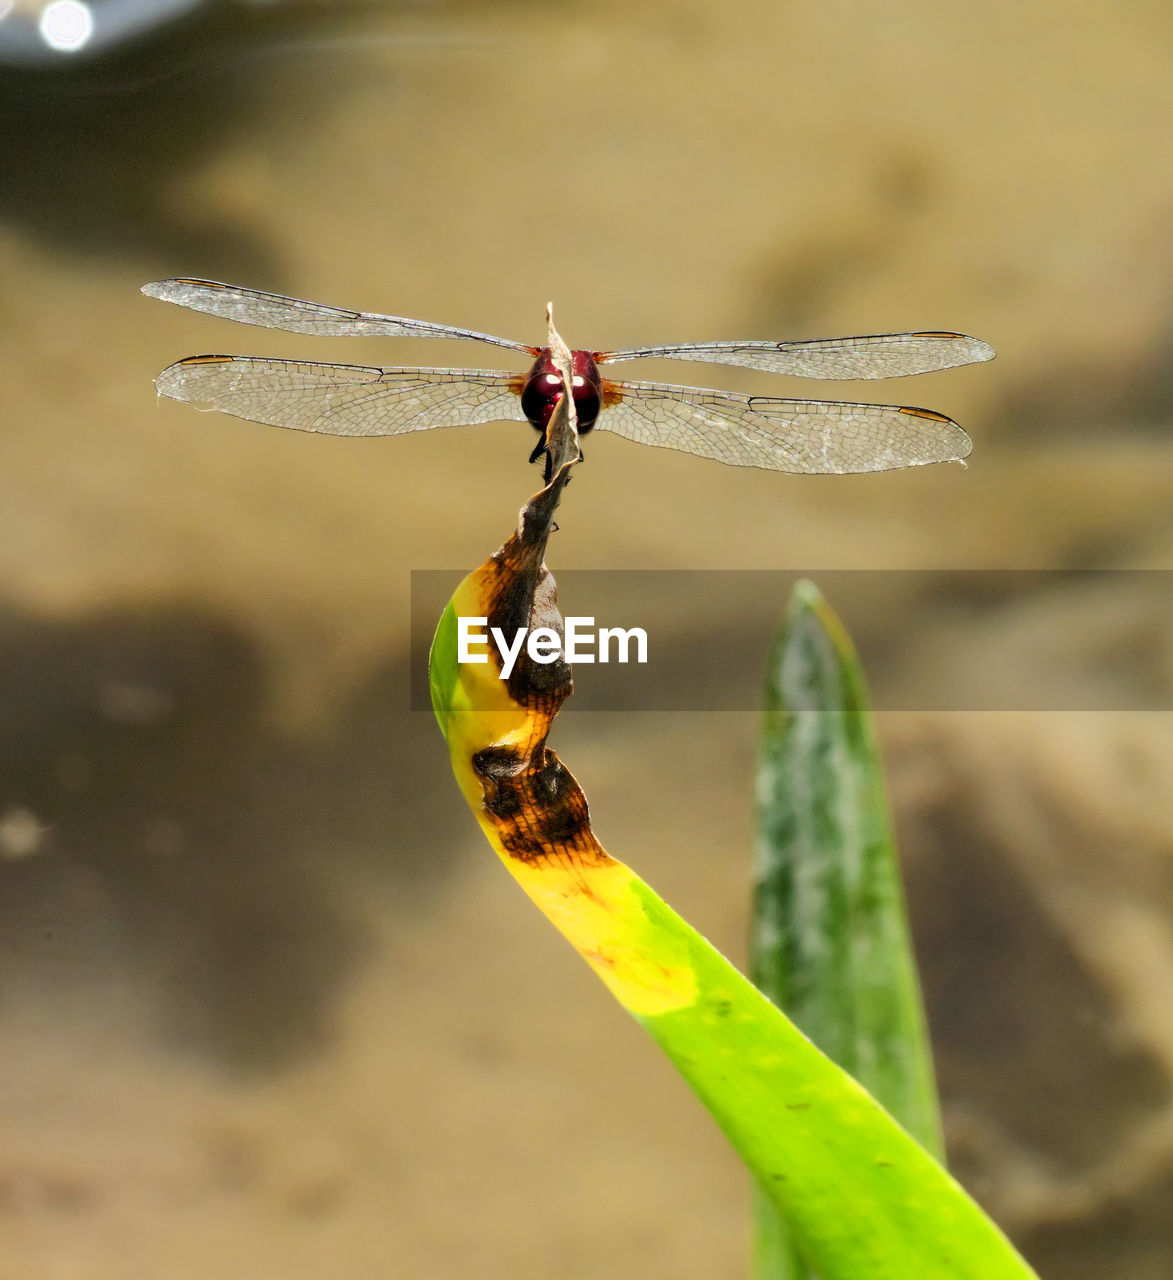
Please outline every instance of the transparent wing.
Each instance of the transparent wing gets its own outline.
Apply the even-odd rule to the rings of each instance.
[[[337,336],[429,337],[469,339],[535,355],[538,350],[509,340],[466,329],[373,313],[358,312],[212,281],[180,278],[145,284],[141,291],[148,296],[242,323],[306,334]]]
[[[595,427],[644,444],[667,447],[730,464],[796,473],[829,474],[871,472],[963,459],[971,452],[972,443],[966,432],[949,418],[926,409],[898,406],[756,397],[713,390],[648,383],[604,381],[604,406]]]
[[[735,341],[631,348],[594,354],[598,362],[615,362],[647,357],[708,362],[797,376],[827,379],[869,379],[906,376],[990,360],[997,354],[991,346],[978,339],[951,332],[913,332],[791,342]]]
[[[342,436],[390,436],[419,430],[503,420],[526,421],[520,407],[520,379],[495,371],[368,367],[229,356],[197,356],[169,365],[154,382],[159,394],[257,422],[300,430]]]

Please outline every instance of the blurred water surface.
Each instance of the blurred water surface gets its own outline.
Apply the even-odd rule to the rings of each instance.
[[[884,6],[485,3],[217,5],[114,55],[0,73],[0,651],[0,1058],[0,1278],[407,1275],[742,1275],[746,1201],[741,1173],[684,1089],[498,871],[458,799],[430,715],[409,711],[409,571],[477,564],[504,538],[539,474],[526,468],[530,428],[501,424],[379,441],[314,439],[155,401],[150,378],[179,355],[221,351],[375,363],[482,364],[485,354],[439,342],[328,342],[234,326],[142,298],[137,287],[162,275],[204,276],[539,341],[548,297],[572,346],[956,327],[995,344],[996,363],[898,384],[820,386],[709,368],[698,381],[762,392],[890,399],[950,412],[975,436],[971,466],[824,480],[742,471],[596,436],[564,506],[550,564],[558,568],[1172,569],[1173,155],[1166,144],[1173,23],[1166,6],[993,2],[980,11],[906,0]],[[1166,713],[889,714],[883,721],[956,1168],[1054,1280],[1167,1277],[1173,1262],[1166,1208],[1173,1167],[1171,720]],[[566,713],[557,746],[590,794],[600,837],[736,958],[744,955],[752,715]],[[944,681],[953,662],[996,691],[1008,670],[1117,669],[1168,706],[1173,646],[1162,618],[1089,576],[1023,601],[956,599],[920,574],[918,592],[871,600],[860,640]],[[692,612],[647,606],[677,644],[716,647],[739,620],[736,602],[698,599]],[[652,366],[632,375],[690,382],[693,367]]]

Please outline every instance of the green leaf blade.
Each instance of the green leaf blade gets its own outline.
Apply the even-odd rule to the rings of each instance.
[[[842,624],[812,583],[798,583],[768,670],[756,786],[755,887],[750,970],[756,984],[828,1055],[861,1083],[938,1159],[944,1152],[932,1062],[867,688],[858,657]],[[796,1280],[811,1275],[770,1206],[759,1201],[755,1211],[755,1269],[759,1280]]]
[[[687,1007],[640,1019],[707,1107],[755,1177],[763,1195],[824,1280],[1029,1280],[1034,1274],[1005,1237],[939,1163],[880,1107],[867,1091],[811,1043],[784,1014],[646,887],[639,888],[652,931],[688,942],[690,964],[696,979],[696,999]]]

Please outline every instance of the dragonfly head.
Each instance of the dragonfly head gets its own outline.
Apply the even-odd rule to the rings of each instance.
[[[535,429],[544,432],[549,423],[555,406],[562,392],[561,378],[551,357],[550,348],[542,348],[526,377],[521,396],[522,410]],[[588,432],[594,425],[602,404],[602,381],[592,354],[586,351],[573,351],[572,356],[573,392],[580,436]]]

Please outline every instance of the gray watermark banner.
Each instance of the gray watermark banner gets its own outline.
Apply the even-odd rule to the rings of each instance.
[[[843,622],[859,651],[877,711],[1157,711],[1173,709],[1173,574],[1163,570],[943,571],[567,570],[555,573],[562,617],[575,619],[577,660],[573,662],[574,692],[564,710],[621,711],[759,711],[767,664],[795,583],[802,578],[815,584]],[[422,569],[411,573],[411,707],[430,709],[426,661],[437,621],[464,572]],[[494,673],[509,662],[483,624],[467,620],[470,660],[483,656]],[[531,637],[499,638],[515,656]],[[549,637],[536,636],[533,654],[554,649]]]

